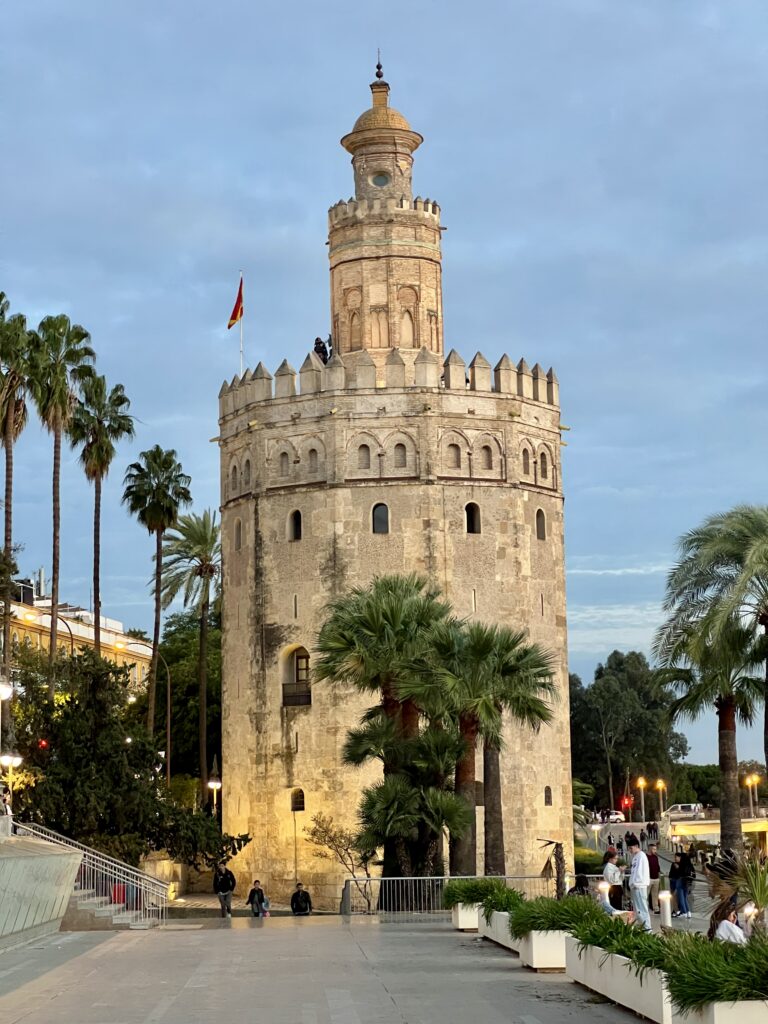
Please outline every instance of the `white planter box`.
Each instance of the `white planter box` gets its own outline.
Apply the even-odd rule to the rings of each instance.
[[[514,952],[518,952],[519,941],[512,938],[509,932],[509,915],[505,912],[492,912],[490,923],[486,923],[483,909],[478,907],[478,932],[483,937]]]
[[[666,988],[664,974],[655,970],[649,970],[644,973],[642,980],[638,977],[627,958],[611,954],[598,947],[588,947],[579,955],[577,940],[569,935],[565,939],[566,961],[566,973],[569,978],[644,1017],[661,1024],[673,1024],[672,1008]]]
[[[451,912],[452,918],[452,924],[455,929],[463,931],[476,931],[478,928],[478,904],[467,904],[459,903],[453,907]]]
[[[732,1003],[715,1003],[711,1004],[700,1011],[690,1011],[685,1017],[673,1010],[671,1024],[764,1024],[768,1019],[768,1001],[758,1000],[751,1000]]]
[[[522,964],[537,970],[554,971],[564,971],[566,966],[565,940],[568,935],[565,931],[533,931],[518,941],[518,950]]]

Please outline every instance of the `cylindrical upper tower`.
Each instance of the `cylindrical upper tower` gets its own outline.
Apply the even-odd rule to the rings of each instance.
[[[331,307],[334,350],[344,355],[367,349],[380,371],[391,349],[399,347],[406,362],[423,346],[440,355],[443,351],[440,224],[438,206],[432,200],[412,197],[413,154],[424,139],[412,129],[403,115],[389,106],[389,85],[383,80],[380,63],[372,86],[373,106],[358,118],[353,129],[340,143],[352,154],[355,182],[355,198],[337,203],[329,212],[329,254],[331,274]]]

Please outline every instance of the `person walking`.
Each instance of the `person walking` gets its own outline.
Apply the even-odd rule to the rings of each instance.
[[[650,879],[649,890],[649,910],[656,914],[660,914],[660,909],[659,894],[661,869],[658,854],[658,849],[655,843],[649,844],[647,856],[649,867],[649,875]]]
[[[609,851],[604,855],[603,862],[603,877],[605,881],[610,887],[608,894],[608,901],[613,909],[619,911],[623,909],[623,878],[622,869],[617,865],[618,853]]]
[[[632,856],[629,884],[636,917],[645,931],[652,931],[651,922],[648,907],[648,893],[650,882],[650,875],[648,859],[647,855],[640,849],[639,841],[635,837],[629,844],[629,852]]]
[[[296,890],[292,895],[290,903],[291,909],[294,916],[309,916],[312,912],[312,903],[310,893],[304,888],[303,884],[299,882],[296,886]]]
[[[259,880],[255,880],[247,898],[246,905],[251,907],[252,916],[262,918],[268,916],[270,903],[266,896]]]
[[[213,879],[213,890],[218,896],[220,904],[222,918],[232,916],[231,905],[232,907],[232,898],[236,885],[236,880],[234,874],[226,867],[226,861],[222,860],[217,866]]]
[[[644,851],[647,850],[647,844],[648,836],[646,830],[642,827],[639,836],[641,847]]]

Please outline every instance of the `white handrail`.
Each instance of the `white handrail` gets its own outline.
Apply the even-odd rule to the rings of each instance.
[[[164,924],[167,918],[168,884],[125,863],[40,825],[16,822],[16,835],[27,835],[81,851],[83,858],[75,882],[75,891],[82,893],[84,901],[92,901],[91,905],[97,914],[103,913],[111,916],[115,922],[138,926],[148,926],[152,924]]]

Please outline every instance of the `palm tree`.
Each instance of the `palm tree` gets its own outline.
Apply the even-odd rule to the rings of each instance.
[[[115,385],[108,393],[105,377],[94,375],[87,379],[82,385],[82,397],[76,404],[68,430],[71,447],[81,446],[80,461],[87,479],[94,483],[93,571],[94,643],[96,654],[100,656],[100,625],[101,611],[100,576],[101,533],[100,529],[102,484],[108,473],[116,452],[116,443],[122,439],[134,437],[133,419],[128,412],[130,402],[121,384]]]
[[[201,798],[204,805],[208,798],[207,757],[207,654],[209,618],[212,592],[216,590],[221,570],[221,553],[220,530],[215,511],[205,510],[202,516],[194,514],[179,516],[176,528],[166,535],[163,545],[165,576],[162,587],[163,607],[167,607],[179,593],[183,592],[184,606],[194,605],[200,620],[198,664],[199,700],[199,749]]]
[[[159,648],[162,594],[163,540],[165,532],[175,526],[180,508],[190,504],[192,499],[189,489],[191,478],[183,472],[175,450],[163,450],[158,444],[141,454],[138,461],[129,465],[125,473],[123,502],[138,520],[156,539],[154,593],[155,602],[152,653],[148,683],[148,704],[147,727],[151,736],[154,731],[157,665]]]
[[[552,719],[551,701],[556,695],[551,658],[541,647],[528,643],[526,632],[476,622],[467,623],[451,620],[434,626],[430,640],[435,660],[434,678],[422,677],[409,692],[418,699],[425,689],[441,687],[457,721],[464,749],[456,767],[455,791],[472,810],[472,826],[453,842],[451,853],[451,874],[472,875],[476,874],[475,773],[476,746],[479,736],[489,741],[489,754],[495,750],[497,757],[495,774],[490,764],[490,806],[486,795],[486,813],[490,813],[489,838],[491,842],[490,861],[495,868],[504,856],[493,846],[504,839],[498,823],[501,818],[501,793],[498,753],[501,743],[504,711],[508,710],[516,721],[535,729]]]
[[[736,735],[737,720],[746,726],[752,723],[757,707],[763,699],[763,680],[753,673],[765,659],[765,645],[762,638],[756,641],[752,628],[744,625],[734,616],[723,625],[718,623],[716,633],[712,614],[700,621],[689,623],[678,631],[675,643],[667,650],[669,638],[664,626],[657,635],[656,645],[665,644],[667,669],[661,671],[661,678],[672,683],[680,695],[671,708],[672,717],[693,720],[713,707],[718,717],[718,743],[720,774],[720,832],[723,849],[743,849]]]
[[[24,316],[20,314],[7,316],[9,304],[4,292],[0,292],[0,417],[2,421],[1,441],[5,455],[4,545],[3,549],[5,565],[10,568],[13,563],[13,492],[14,446],[27,421],[26,392],[29,374],[29,334]],[[3,670],[6,678],[10,678],[11,640],[11,573],[8,571],[3,595]]]
[[[82,326],[71,323],[68,317],[63,315],[45,317],[30,337],[31,346],[30,359],[31,366],[30,390],[42,422],[54,438],[52,495],[53,519],[53,540],[51,590],[51,615],[49,660],[52,665],[56,657],[57,646],[60,560],[60,480],[62,435],[68,428],[78,393],[87,379],[93,375],[94,350],[90,346],[90,335]],[[52,673],[50,685],[52,696],[54,691],[54,682]]]
[[[739,505],[727,512],[709,516],[702,525],[683,535],[678,544],[680,559],[668,575],[665,609],[672,614],[657,638],[657,650],[665,659],[674,646],[679,632],[688,624],[709,615],[713,641],[717,642],[720,633],[735,614],[747,618],[754,630],[761,628],[768,637],[768,506]],[[768,661],[766,661],[764,688],[764,756],[768,767]]]

